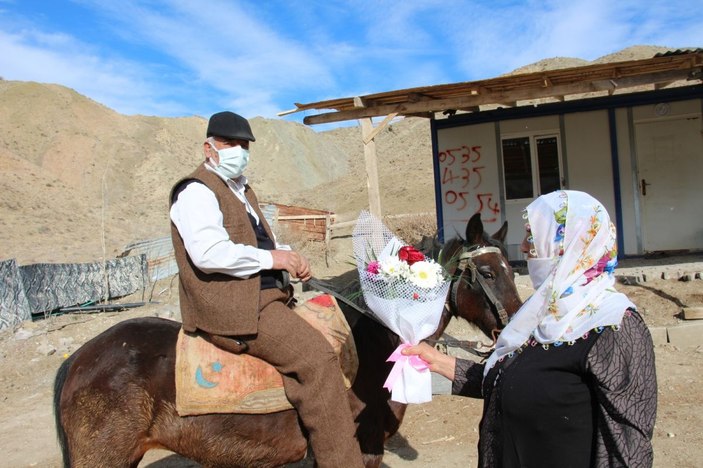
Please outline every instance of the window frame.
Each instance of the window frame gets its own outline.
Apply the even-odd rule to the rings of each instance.
[[[556,140],[559,188],[564,188],[565,180],[563,170],[563,161],[561,143],[561,137],[558,131],[540,131],[535,132],[503,134],[500,138],[500,151],[502,171],[503,195],[506,202],[519,202],[527,200],[533,200],[542,194],[540,179],[539,164],[537,140],[552,138]],[[508,182],[506,179],[506,173],[504,149],[504,142],[507,140],[523,139],[528,138],[531,169],[532,197],[508,198]]]

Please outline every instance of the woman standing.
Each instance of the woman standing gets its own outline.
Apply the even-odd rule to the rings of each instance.
[[[615,230],[603,205],[588,194],[576,191],[557,191],[538,198],[525,209],[526,233],[521,249],[527,256],[528,269],[535,291],[500,334],[493,354],[482,364],[447,356],[424,343],[406,350],[403,354],[417,354],[430,364],[430,369],[452,379],[454,394],[485,399],[478,446],[480,467],[651,467],[653,459],[651,441],[656,413],[657,389],[652,338],[631,300],[614,289],[614,269],[617,263]]]

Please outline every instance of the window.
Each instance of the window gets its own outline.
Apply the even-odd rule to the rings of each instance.
[[[555,134],[546,136],[530,136],[502,139],[502,149],[506,200],[532,198],[561,188],[561,173],[558,138]]]
[[[559,161],[559,152],[556,137],[544,137],[540,138],[536,138],[537,153],[539,172],[539,192],[537,195],[549,193],[553,191],[561,188]]]

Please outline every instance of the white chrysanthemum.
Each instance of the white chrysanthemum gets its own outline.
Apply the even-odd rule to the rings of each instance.
[[[401,278],[407,276],[408,272],[408,267],[407,263],[402,261],[396,257],[390,257],[385,259],[380,262],[380,273],[386,278],[390,279],[394,279]]]
[[[410,275],[409,280],[416,285],[423,288],[433,288],[437,286],[441,280],[441,266],[437,263],[425,261],[421,261],[413,264],[410,268]]]

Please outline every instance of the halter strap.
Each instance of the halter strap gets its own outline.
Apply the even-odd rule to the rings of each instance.
[[[473,258],[477,256],[485,254],[492,253],[502,254],[502,251],[498,247],[492,246],[487,246],[485,247],[480,247],[473,250],[469,249],[461,254],[459,258],[459,267],[461,267],[462,261]]]
[[[485,254],[493,253],[502,255],[502,251],[498,247],[492,246],[487,246],[474,249],[470,248],[463,252],[459,257],[459,262],[457,268],[461,272],[451,290],[451,300],[456,305],[456,297],[458,293],[458,287],[464,272],[468,269],[471,273],[470,283],[478,282],[489,301],[496,308],[496,312],[501,323],[505,327],[508,322],[508,316],[507,312],[488,284],[478,271],[476,266],[473,262],[472,258]]]

